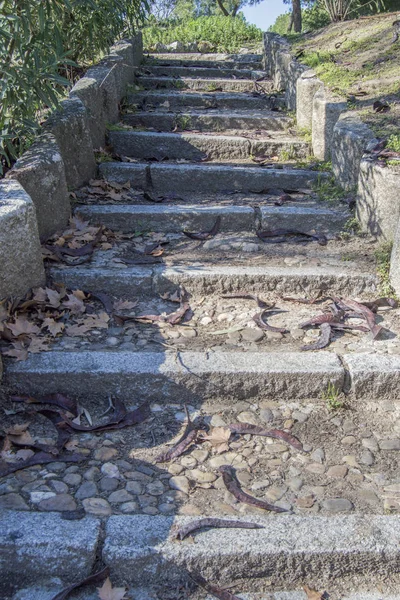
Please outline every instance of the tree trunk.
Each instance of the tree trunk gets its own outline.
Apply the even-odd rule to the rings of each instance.
[[[224,15],[225,16],[229,16],[229,12],[228,12],[223,4],[222,0],[217,0],[217,2],[220,8]]]
[[[292,0],[292,12],[293,16],[294,32],[297,33],[301,33],[302,27],[302,20],[301,7],[300,0]]]

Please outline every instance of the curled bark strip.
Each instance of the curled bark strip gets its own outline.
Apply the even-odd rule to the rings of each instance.
[[[344,305],[351,310],[353,310],[366,320],[366,321],[374,339],[376,339],[379,335],[383,329],[383,327],[376,324],[375,320],[375,316],[373,312],[369,308],[362,304],[350,299],[343,299]]]
[[[235,423],[227,426],[229,430],[233,433],[238,434],[246,434],[257,435],[265,437],[269,437],[282,440],[284,441],[298,450],[303,451],[303,445],[297,438],[290,434],[282,430],[275,429],[269,430],[263,428],[252,424],[244,423]]]
[[[209,528],[231,528],[254,529],[263,529],[264,526],[251,522],[247,522],[221,519],[217,518],[203,518],[180,527],[173,535],[174,539],[182,540],[190,534],[200,529]]]
[[[259,238],[265,243],[277,243],[286,242],[287,237],[291,238],[294,237],[299,239],[296,241],[308,241],[315,240],[319,244],[324,246],[327,245],[327,237],[323,234],[310,234],[302,232],[297,230],[287,229],[276,229],[274,230],[258,230],[256,233]]]
[[[52,600],[65,600],[70,593],[74,590],[87,585],[96,585],[100,583],[109,576],[109,567],[105,567],[105,568],[98,572],[77,583],[71,585],[67,587],[53,597]]]
[[[272,304],[268,304],[262,300],[257,296],[253,294],[244,292],[245,293],[241,293],[227,294],[222,295],[222,298],[230,299],[230,298],[234,299],[238,298],[239,299],[250,299],[256,301],[257,304],[259,308],[264,309],[271,309],[276,305]]]
[[[210,231],[195,233],[194,233],[186,231],[181,232],[188,237],[192,239],[199,240],[206,240],[210,238],[215,236],[219,231],[221,222],[221,218],[219,215],[216,220],[214,225]]]
[[[113,303],[110,296],[107,294],[103,292],[97,292],[89,291],[90,295],[94,298],[100,301],[103,305],[107,313],[107,314],[111,314],[114,312]]]
[[[288,329],[282,328],[274,327],[268,324],[264,319],[264,315],[268,309],[264,309],[261,313],[258,313],[252,317],[254,321],[260,329],[279,333],[288,333]]]
[[[161,454],[156,458],[156,462],[168,462],[175,459],[185,452],[188,447],[193,443],[194,443],[197,436],[197,429],[195,429],[191,420],[186,404],[184,407],[185,409],[187,421],[185,429],[182,435],[177,443],[167,451]]]
[[[237,596],[233,594],[229,591],[218,587],[206,581],[201,575],[193,573],[189,573],[189,575],[194,582],[205,590],[212,595],[220,600],[241,600]]]
[[[28,396],[11,396],[11,400],[15,402],[23,402],[27,404],[37,404],[41,403],[54,405],[66,410],[76,416],[78,412],[77,402],[75,400],[71,399],[60,393],[56,393],[54,394],[48,395],[38,399]]]
[[[258,507],[262,509],[279,513],[288,512],[287,510],[256,498],[244,492],[236,479],[233,468],[228,465],[223,465],[218,469],[222,475],[224,484],[228,491],[238,500],[243,503]]]
[[[24,461],[19,461],[16,463],[9,464],[2,461],[0,463],[0,477],[3,477],[15,472],[35,465],[51,463],[55,461],[55,455],[43,452],[39,452],[30,458]],[[87,458],[80,454],[62,454],[58,455],[56,460],[59,462],[70,462],[75,463],[87,460]]]
[[[145,324],[151,322],[165,322],[171,325],[175,325],[180,323],[190,309],[190,305],[185,301],[178,310],[168,315],[140,315],[136,317],[130,316],[125,317],[122,315],[115,315],[120,319],[125,321],[130,320],[141,323]]]
[[[330,342],[332,329],[329,323],[326,322],[321,324],[320,329],[321,333],[317,341],[311,344],[302,346],[301,349],[303,351],[309,351],[322,349],[329,345]]]
[[[343,315],[341,311],[336,314],[332,314],[326,313],[318,315],[303,323],[298,326],[301,328],[311,327],[315,325],[321,325],[325,323],[331,324],[332,323],[339,322]]]
[[[370,302],[362,302],[361,304],[365,306],[374,312],[375,312],[374,308],[383,307],[389,307],[394,308],[394,309],[398,307],[398,303],[395,299],[387,297],[381,297],[383,298],[378,298]]]
[[[369,328],[365,326],[361,325],[355,325],[340,323],[331,323],[330,325],[332,329],[341,330],[355,330],[364,332],[368,332]]]
[[[71,429],[83,432],[97,432],[115,430],[138,424],[147,419],[151,413],[149,404],[146,402],[134,410],[126,412],[125,416],[119,419],[120,415],[114,416],[105,424],[86,427],[78,425],[66,419],[65,421]]]

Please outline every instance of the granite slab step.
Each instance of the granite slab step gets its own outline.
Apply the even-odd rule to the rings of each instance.
[[[175,351],[164,352],[108,350],[102,351],[71,351],[55,350],[39,354],[30,354],[28,360],[10,363],[6,370],[5,383],[26,394],[45,394],[57,392],[79,397],[87,395],[105,397],[112,394],[124,399],[155,400],[160,403],[177,402],[199,406],[207,399],[223,398],[232,401],[256,399],[257,397],[286,399],[319,398],[329,383],[339,389],[343,388],[345,380],[345,371],[335,353],[321,351],[317,353],[285,352],[276,353],[256,352],[180,352],[178,361]]]
[[[284,97],[273,94],[272,98],[266,94],[259,94],[227,92],[180,91],[171,89],[167,90],[155,90],[139,91],[135,93],[128,94],[127,99],[128,105],[144,107],[158,107],[168,110],[173,110],[186,109],[190,107],[194,108],[207,109],[213,108],[235,110],[262,110],[270,108],[272,106],[271,102],[280,108],[284,109]]]
[[[278,112],[268,111],[239,111],[213,109],[204,111],[185,110],[181,112],[172,112],[163,110],[153,111],[142,111],[125,114],[122,119],[124,123],[133,127],[153,128],[159,131],[187,130],[213,131],[234,130],[263,130],[277,131],[286,129],[294,123],[292,119]]]
[[[196,161],[200,161],[206,158],[213,160],[239,160],[248,159],[252,156],[278,156],[284,153],[292,159],[306,158],[310,153],[310,144],[299,138],[288,135],[281,135],[275,131],[273,137],[266,132],[262,136],[250,138],[226,134],[220,135],[210,135],[186,132],[182,133],[169,133],[146,131],[118,131],[110,130],[109,135],[109,141],[115,152],[120,155],[140,159],[184,159]]]
[[[180,194],[198,193],[200,189],[209,194],[224,193],[228,190],[243,192],[255,192],[259,193],[270,188],[281,188],[291,190],[297,190],[303,188],[309,188],[328,176],[325,172],[303,169],[287,168],[266,168],[255,166],[251,163],[239,165],[228,163],[213,164],[209,163],[198,164],[169,162],[149,163],[139,161],[138,163],[106,162],[99,165],[99,174],[103,178],[120,183],[130,181],[133,188],[142,189],[149,185],[155,194],[173,193]]]
[[[250,206],[230,205],[220,206],[216,204],[203,206],[186,201],[184,205],[80,205],[79,214],[95,223],[101,223],[113,230],[131,232],[136,230],[172,233],[178,233],[183,230],[194,231],[207,231],[212,228],[217,217],[221,217],[220,231],[233,232],[254,231],[260,226],[265,229],[284,228],[298,229],[302,231],[307,231],[311,228],[321,232],[333,232],[341,231],[350,216],[348,209],[336,210],[318,206],[261,206],[257,211]]]
[[[208,54],[196,53],[153,53],[144,58],[143,64],[149,65],[156,64],[162,65],[201,66],[214,66],[218,67],[222,64],[227,68],[242,68],[261,69],[263,58],[261,54],[246,54],[206,53]]]
[[[241,92],[253,92],[259,90],[260,86],[267,93],[273,91],[273,84],[269,81],[263,81],[256,84],[255,80],[248,79],[208,78],[195,78],[183,77],[178,79],[173,77],[162,77],[143,75],[137,78],[137,82],[145,89],[172,89],[212,91]]]
[[[151,65],[141,66],[137,76],[143,74],[158,77],[174,77],[179,79],[187,77],[192,78],[214,78],[218,79],[223,78],[261,80],[265,78],[265,72],[261,70],[248,69],[244,67],[238,68],[230,68],[224,63],[218,66],[207,65],[207,67],[195,65],[186,66],[164,65]]]

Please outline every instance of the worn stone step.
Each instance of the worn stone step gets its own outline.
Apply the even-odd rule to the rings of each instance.
[[[127,95],[127,104],[146,108],[149,106],[159,107],[168,110],[187,109],[188,107],[210,109],[208,108],[236,110],[254,110],[267,109],[271,107],[271,97],[267,94],[262,94],[218,92],[214,92],[162,90],[146,90]],[[284,108],[284,99],[280,96],[273,95],[273,101],[275,105]]]
[[[64,282],[69,288],[99,291],[109,291],[120,297],[132,297],[139,293],[149,296],[155,293],[163,293],[171,291],[182,285],[191,293],[200,295],[213,293],[220,294],[246,290],[255,293],[264,293],[273,291],[280,294],[301,293],[316,294],[322,289],[337,294],[356,296],[363,293],[376,293],[379,282],[377,276],[367,272],[349,270],[326,266],[300,267],[239,266],[187,265],[144,267],[127,267],[123,269],[101,264],[95,267],[51,267],[48,272],[55,282]]]
[[[241,593],[236,592],[236,596],[241,600],[307,600],[307,596],[305,592],[300,590],[296,591],[279,591],[275,592],[272,590],[265,593]],[[61,587],[53,583],[46,586],[25,588],[11,598],[6,598],[3,600],[53,600],[54,596],[60,591]],[[362,591],[339,596],[341,600],[400,600],[400,596],[391,594],[390,595],[377,592]],[[134,594],[135,600],[159,600],[160,594],[163,590],[151,588],[139,588],[135,585]],[[215,596],[206,596],[200,591],[186,592],[186,599],[198,600],[203,597],[205,600],[215,600]],[[99,600],[98,594],[94,592],[89,592],[82,590],[76,597],[77,600]],[[171,590],[166,588],[164,593],[169,594]],[[265,585],[268,586],[268,580]]]
[[[174,77],[180,79],[189,77],[190,78],[241,79],[261,80],[265,79],[265,72],[261,70],[256,70],[243,68],[229,68],[224,62],[219,66],[206,66],[208,67],[193,65],[189,66],[161,65],[150,65],[142,66],[137,76],[146,75],[157,77]]]
[[[185,90],[189,89],[196,90],[201,90],[210,92],[215,91],[238,92],[251,92],[263,90],[267,93],[273,91],[273,86],[271,81],[263,81],[257,84],[255,80],[247,79],[206,78],[195,78],[183,77],[179,79],[172,77],[143,76],[137,77],[137,82],[145,89],[167,89],[172,88]]]
[[[192,204],[189,201],[183,205],[81,205],[78,213],[96,223],[101,223],[112,229],[128,232],[137,230],[146,231],[155,231],[171,233],[178,233],[185,229],[189,231],[206,231],[211,229],[217,217],[221,216],[220,231],[230,232],[255,231],[258,227],[271,229],[278,228],[290,228],[308,231],[310,227],[320,232],[333,232],[342,230],[350,215],[348,210],[333,210],[319,205],[309,206],[262,206],[256,210],[250,206],[230,205],[221,206]]]
[[[161,131],[171,131],[175,129],[188,131],[193,129],[203,131],[244,130],[254,130],[261,129],[273,131],[286,129],[294,123],[292,119],[280,113],[271,111],[242,111],[220,110],[197,111],[170,112],[162,111],[142,111],[125,114],[122,120],[125,124],[135,127],[143,127],[155,129]]]
[[[141,585],[144,575],[149,584],[176,585],[189,582],[188,572],[199,572],[208,580],[221,585],[238,581],[237,590],[241,585],[256,591],[265,592],[265,578],[269,580],[271,589],[289,589],[312,583],[316,589],[338,589],[341,580],[347,580],[347,590],[355,585],[357,590],[363,585],[368,589],[386,581],[385,589],[397,590],[400,570],[398,558],[400,516],[378,516],[357,514],[349,516],[321,517],[317,515],[297,516],[288,515],[252,517],[265,528],[256,530],[215,529],[196,534],[196,543],[178,543],[171,540],[169,534],[172,524],[187,522],[189,518],[150,517],[139,515],[126,517],[114,516],[107,521],[103,558],[118,578],[134,585]]]
[[[249,138],[232,135],[209,135],[193,133],[170,133],[146,131],[116,131],[110,130],[109,135],[110,143],[116,153],[125,156],[141,159],[183,159],[200,161],[206,157],[213,160],[225,159],[232,160],[248,159],[252,156],[271,156],[283,155],[293,159],[306,158],[310,153],[310,144],[301,139],[274,132],[274,136]]]
[[[78,581],[90,575],[95,561],[100,537],[101,525],[98,519],[91,517],[87,517],[79,521],[65,520],[55,513],[48,513],[12,511],[3,510],[0,514],[0,565],[1,599],[8,595],[12,595],[15,591],[27,586],[40,585],[41,580],[47,580],[51,577],[57,577],[69,584],[73,581]]]
[[[250,191],[261,192],[269,188],[281,188],[291,190],[311,187],[320,180],[326,178],[327,174],[322,172],[304,169],[296,169],[289,166],[285,168],[266,168],[255,166],[251,163],[243,165],[206,163],[202,164],[168,163],[164,162],[148,164],[144,162],[132,163],[114,162],[106,162],[99,165],[99,174],[103,178],[120,183],[131,182],[132,187],[142,189],[150,185],[155,193],[163,194],[170,193],[182,194],[199,193],[200,189],[209,194],[224,193],[228,190],[237,191],[245,193]]]
[[[344,388],[345,371],[335,353],[321,351],[317,353],[285,352],[276,353],[256,352],[179,352],[179,359],[174,351],[137,352],[120,350],[71,352],[60,350],[30,355],[28,359],[10,364],[6,370],[5,383],[26,394],[44,394],[58,392],[80,397],[86,394],[104,396],[115,394],[123,399],[141,398],[166,403],[171,401],[188,402],[194,406],[200,406],[205,399],[222,397],[226,400],[248,400],[258,398],[319,398],[330,382],[338,389]]]
[[[263,56],[259,54],[234,54],[212,53],[207,54],[195,53],[153,53],[144,58],[143,64],[148,65],[158,64],[163,66],[167,65],[186,66],[214,66],[218,67],[222,64],[227,68],[239,68],[262,69]]]

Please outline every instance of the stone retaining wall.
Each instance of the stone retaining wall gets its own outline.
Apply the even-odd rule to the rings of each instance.
[[[377,161],[373,161],[370,153],[378,141],[369,127],[362,122],[356,113],[347,111],[347,103],[332,96],[315,74],[313,70],[295,60],[292,55],[290,45],[286,40],[277,34],[268,32],[264,34],[264,68],[273,81],[275,90],[285,92],[285,102],[288,110],[296,110],[298,128],[311,129],[313,154],[316,158],[326,161],[331,160],[333,174],[337,183],[346,190],[357,194],[356,215],[363,231],[384,242],[394,242],[391,260],[390,276],[393,287],[400,295],[400,170],[380,165]]]
[[[71,90],[69,98],[61,102],[61,108],[50,115],[43,127],[43,132],[29,149],[18,161],[0,184],[0,299],[10,296],[23,296],[30,288],[44,283],[44,272],[39,239],[43,241],[67,225],[71,212],[69,192],[86,183],[95,175],[97,168],[93,151],[105,145],[106,124],[118,121],[120,99],[126,95],[126,86],[134,81],[135,71],[142,61],[143,53],[142,34],[138,33],[132,40],[122,40],[111,48],[111,53],[103,58],[99,64],[89,69]]]

